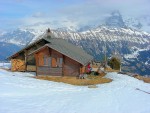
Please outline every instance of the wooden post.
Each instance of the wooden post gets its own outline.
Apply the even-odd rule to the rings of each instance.
[[[82,74],[82,65],[80,65],[80,70],[79,75]]]
[[[62,69],[62,76],[64,76],[64,72],[65,60],[65,56],[63,54],[62,59],[63,57]]]
[[[86,71],[86,67],[82,65],[80,67],[80,74],[84,74]]]
[[[36,62],[36,77],[37,75],[37,70],[38,62],[38,58],[37,54],[34,54],[34,55]]]
[[[25,71],[27,71],[27,50],[24,51],[25,61]]]

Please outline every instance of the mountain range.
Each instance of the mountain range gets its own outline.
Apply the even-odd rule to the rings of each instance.
[[[143,75],[150,75],[150,33],[146,32],[144,32],[144,28],[148,28],[147,27],[148,25],[145,27],[145,21],[143,25],[139,20],[137,23],[137,20],[131,24],[131,20],[133,21],[133,19],[129,19],[124,20],[124,17],[118,12],[120,11],[114,11],[116,12],[112,12],[110,16],[105,19],[105,23],[95,26],[88,25],[83,27],[79,27],[76,31],[66,27],[53,30],[51,30],[56,37],[59,37],[65,39],[74,44],[82,48],[87,51],[87,53],[93,55],[96,61],[102,61],[104,58],[105,48],[108,60],[112,55],[117,54],[119,54],[122,58],[122,70],[125,71],[137,73]],[[3,32],[0,33],[0,60],[5,60],[8,56],[17,51],[21,48],[32,42],[38,38],[40,38],[47,28],[43,29],[44,30],[36,29],[24,28],[20,28],[15,30]]]

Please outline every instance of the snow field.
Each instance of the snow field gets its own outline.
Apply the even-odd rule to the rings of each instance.
[[[99,84],[97,89],[91,89],[86,86],[75,86],[67,84],[48,81],[31,78],[35,75],[32,73],[10,72],[0,69],[0,113],[150,113],[150,94],[137,90],[135,89],[138,88],[146,92],[150,92],[150,84],[145,83],[134,78],[128,76],[115,73],[108,73],[105,77],[113,79],[113,82],[104,84]]]

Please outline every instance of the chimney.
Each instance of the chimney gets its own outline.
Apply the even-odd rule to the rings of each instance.
[[[47,33],[47,37],[51,37],[51,32],[49,28],[48,28],[46,32]]]

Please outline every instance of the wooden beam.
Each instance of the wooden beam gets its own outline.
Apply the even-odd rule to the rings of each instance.
[[[27,50],[24,50],[25,62],[25,71],[27,71]]]
[[[82,74],[82,66],[80,64],[80,70],[79,74]]]
[[[36,65],[36,77],[38,75],[37,72],[38,60],[38,55],[36,54],[34,54]]]
[[[64,76],[64,72],[65,60],[65,56],[63,54],[62,59],[63,59],[62,68],[62,76]]]
[[[51,50],[48,46],[47,48],[49,53],[49,56],[51,56]]]
[[[35,45],[37,49],[39,46],[36,42]]]

